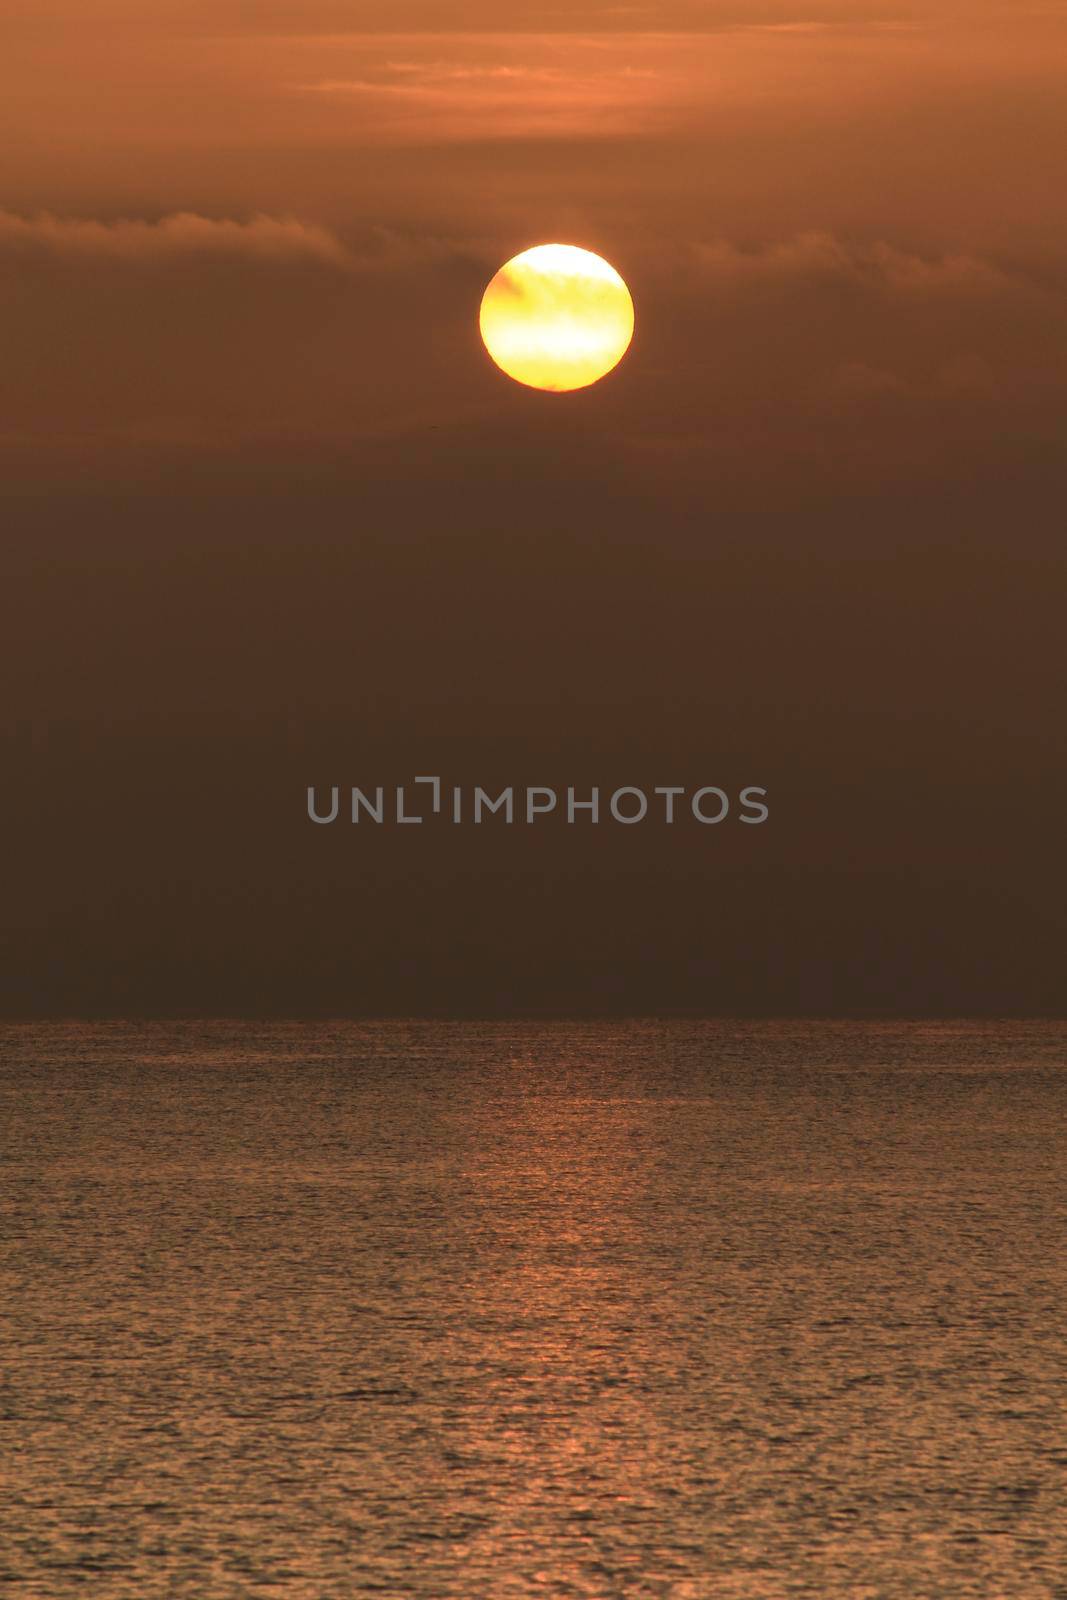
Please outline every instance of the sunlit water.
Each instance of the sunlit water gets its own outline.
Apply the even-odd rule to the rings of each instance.
[[[210,1025],[0,1028],[3,1062],[2,1577],[17,1596],[385,1596],[421,1600],[671,1596],[1025,1600],[1067,1594],[1065,1323],[1064,1025]]]

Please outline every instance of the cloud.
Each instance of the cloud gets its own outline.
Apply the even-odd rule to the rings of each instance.
[[[1037,290],[990,261],[973,255],[956,253],[939,256],[924,256],[903,250],[884,242],[851,242],[823,232],[809,232],[757,249],[745,250],[726,240],[697,243],[692,253],[700,275],[735,284],[836,284],[879,293],[918,297],[941,294],[986,296]]]
[[[477,336],[477,306],[486,281],[519,243],[492,224],[408,227],[350,221],[337,229],[267,216],[234,222],[185,213],[158,222],[27,219],[0,213],[0,310],[10,306],[0,390],[0,432],[7,428],[13,449],[26,439],[82,436],[222,442],[266,438],[347,441],[394,437],[524,402],[500,391]],[[617,257],[638,302],[639,336],[623,373],[588,408],[590,432],[672,460],[689,479],[751,457],[757,433],[766,459],[788,461],[826,445],[838,422],[864,431],[870,453],[898,460],[952,437],[961,452],[994,431],[1030,439],[1063,415],[1067,309],[1067,266],[1059,256],[916,250],[910,236],[868,239],[811,230],[754,245],[728,237],[665,241],[653,231]],[[310,266],[273,270],[258,263],[283,259]]]
[[[406,231],[368,221],[348,228],[344,240],[323,224],[259,214],[246,221],[208,217],[192,212],[176,213],[154,221],[136,217],[113,220],[66,218],[47,212],[28,217],[0,210],[0,260],[45,255],[76,265],[93,263],[168,263],[189,260],[272,262],[320,265],[350,274],[403,272],[475,262],[482,271],[494,266],[500,243],[488,236],[451,236],[425,231]]]
[[[807,232],[754,247],[723,239],[693,243],[668,287],[651,254],[642,256],[635,283],[648,285],[649,309],[643,320],[647,378],[661,386],[656,428],[692,433],[694,415],[702,416],[704,431],[728,435],[747,415],[786,457],[811,423],[821,430],[838,419],[864,430],[871,453],[918,454],[932,444],[971,452],[995,430],[1029,440],[1062,431],[1067,345],[1067,263],[1059,258],[914,249],[909,241],[862,240],[827,232]]]
[[[344,268],[350,261],[344,245],[327,228],[293,219],[258,215],[247,221],[211,218],[185,211],[151,221],[140,219],[99,220],[63,218],[47,212],[29,217],[0,211],[0,252],[39,251],[58,256],[127,262],[166,261],[187,257],[236,258],[258,261],[302,261]]]
[[[374,139],[453,139],[553,137],[609,137],[650,125],[650,115],[677,98],[673,53],[660,41],[646,46],[635,65],[629,41],[579,39],[556,35],[507,41],[491,37],[465,38],[461,52],[440,56],[441,40],[423,41],[430,46],[426,58],[391,54],[397,39],[381,41],[363,51],[356,74],[311,80],[294,86],[299,94],[333,100],[346,107]]]

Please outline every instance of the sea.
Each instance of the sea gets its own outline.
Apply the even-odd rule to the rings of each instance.
[[[56,1597],[387,1597],[391,1600],[787,1600],[1067,1600],[1067,1024],[1048,1022],[642,1022],[73,1023],[0,1027],[0,1595]]]

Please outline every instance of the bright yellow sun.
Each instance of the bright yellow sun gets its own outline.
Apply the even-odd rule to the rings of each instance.
[[[633,302],[624,280],[607,261],[588,251],[569,245],[547,244],[524,251],[503,266],[487,287],[480,308],[481,336],[492,359],[510,377],[527,386],[557,392],[576,390],[597,382],[622,361],[635,331]]]

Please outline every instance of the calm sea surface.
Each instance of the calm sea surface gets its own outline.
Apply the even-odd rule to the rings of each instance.
[[[46,1597],[385,1596],[405,1600],[526,1600],[530,1597],[811,1597],[816,1600],[1067,1597],[1066,1027],[1062,1024],[182,1025],[1,1027],[0,1593]]]

